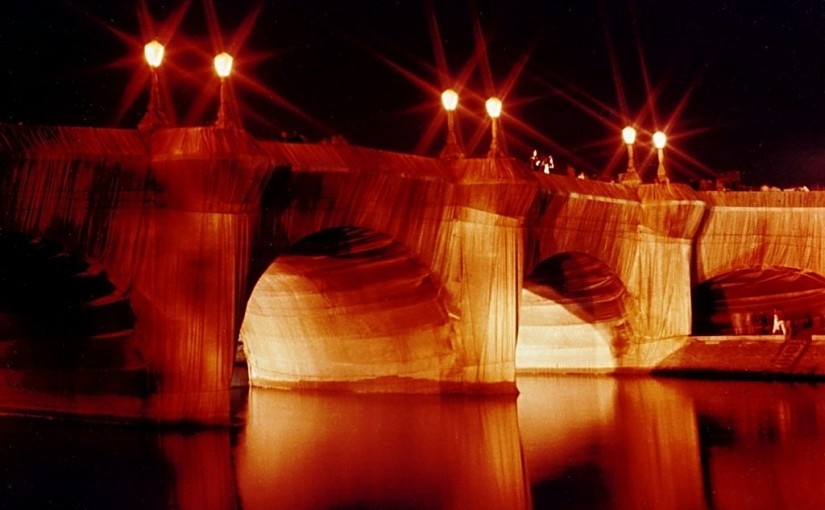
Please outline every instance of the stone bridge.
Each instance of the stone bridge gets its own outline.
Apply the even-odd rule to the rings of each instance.
[[[653,368],[696,331],[751,333],[775,302],[788,303],[788,312],[815,328],[822,290],[825,193],[697,192],[681,184],[628,186],[533,173],[526,164],[508,158],[438,159],[367,149],[340,143],[284,143],[257,140],[241,129],[171,128],[144,134],[135,130],[2,126],[0,136],[0,409],[28,413],[65,413],[103,418],[226,423],[229,417],[229,388],[238,351],[246,357],[251,384],[270,387],[393,392],[515,392],[516,370],[616,370]]]

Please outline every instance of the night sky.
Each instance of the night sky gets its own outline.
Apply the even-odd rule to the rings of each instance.
[[[444,119],[438,96],[443,84],[455,84],[464,73],[458,122],[470,155],[485,155],[490,131],[484,129],[483,98],[506,90],[503,125],[510,155],[525,159],[533,147],[594,176],[614,176],[626,165],[619,130],[629,122],[641,130],[637,152],[640,163],[650,156],[650,131],[668,127],[668,165],[684,181],[728,170],[741,170],[748,184],[825,185],[825,3],[820,0],[668,0],[423,1],[401,0],[283,0],[277,1],[211,0],[227,48],[260,6],[250,32],[236,53],[236,73],[230,80],[246,128],[259,138],[276,139],[284,132],[301,134],[314,141],[337,133],[358,146],[437,155],[443,140]],[[4,60],[3,99],[0,103],[0,121],[13,123],[135,127],[146,108],[149,79],[141,48],[149,39],[139,24],[140,2],[100,0],[5,0],[0,18],[0,53]],[[161,77],[179,125],[205,125],[215,118],[218,84],[210,59],[216,53],[203,0],[193,0],[168,46]],[[154,36],[161,36],[181,2],[146,0]],[[431,20],[436,19],[450,78],[439,68]],[[472,63],[479,46],[477,32],[488,50]],[[644,171],[656,173],[652,158]]]

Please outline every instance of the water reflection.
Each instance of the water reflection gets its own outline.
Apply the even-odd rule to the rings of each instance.
[[[739,384],[720,389],[706,383],[692,388],[696,404],[696,423],[700,439],[700,453],[705,483],[705,497],[709,508],[747,508],[751,509],[802,508],[825,508],[825,409],[821,405],[825,392],[822,386],[777,384]]]
[[[520,383],[522,395],[519,401],[519,412],[526,462],[535,508],[616,509],[703,509],[701,470],[697,449],[697,440],[690,399],[655,380],[575,377],[570,378],[523,378]]]
[[[330,509],[334,508],[385,509],[480,509],[529,508],[519,437],[515,399],[444,398],[421,396],[314,395],[254,390],[250,392],[247,425],[239,437],[236,455],[240,495],[244,508]]]
[[[193,434],[161,432],[154,428],[148,429],[108,425],[5,418],[0,424],[0,508],[19,509],[113,509],[159,509],[168,508],[191,509],[233,509],[237,499],[234,474],[232,467],[229,431],[203,431]]]
[[[574,508],[579,509],[792,509],[825,507],[825,388],[818,385],[742,382],[709,382],[588,377],[521,377],[519,400],[420,396],[331,395],[250,390],[238,430],[216,429],[183,432],[158,429],[10,419],[0,419],[0,508],[344,509]]]
[[[789,509],[825,507],[825,410],[819,404],[825,397],[825,387],[804,384],[592,378],[523,378],[520,382],[519,417],[524,445],[526,469],[532,489],[534,508],[621,509],[655,508],[680,509]]]

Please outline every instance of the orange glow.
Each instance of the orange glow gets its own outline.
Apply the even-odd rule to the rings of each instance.
[[[622,137],[625,144],[630,145],[634,144],[636,137],[637,133],[635,129],[631,126],[626,126],[622,131]]]
[[[152,68],[158,68],[162,63],[165,47],[155,39],[144,46],[144,55],[147,62]]]
[[[441,94],[442,103],[445,109],[450,112],[455,111],[458,105],[458,94],[452,89],[447,89]]]
[[[214,58],[214,63],[215,69],[219,77],[223,79],[227,77],[231,74],[233,62],[233,57],[226,52],[222,52]]]
[[[502,105],[501,100],[495,97],[491,97],[486,101],[485,106],[488,114],[491,118],[495,119],[500,117],[502,110]]]
[[[496,399],[432,399],[385,395],[375,399],[329,398],[308,392],[273,391],[254,388],[249,391],[249,419],[232,454],[237,455],[237,478],[238,498],[243,508],[288,508],[292,509],[413,507],[420,508],[529,508],[530,488],[523,464],[515,402]],[[453,440],[451,431],[461,431],[459,440]],[[273,450],[272,444],[284,445]]]
[[[116,59],[109,63],[112,67],[127,69],[130,71],[130,78],[121,94],[114,117],[114,123],[119,125],[145,91],[148,72],[155,68],[149,64],[149,70],[144,67],[148,62],[145,52],[147,41],[158,40],[168,44],[175,39],[177,48],[179,40],[178,28],[187,13],[192,0],[183,0],[174,10],[170,11],[164,21],[158,22],[152,17],[145,2],[138,6],[138,21],[140,25],[140,36],[135,36],[125,32],[103,20],[90,15],[91,20],[125,44],[128,49],[128,55]],[[159,103],[164,104],[164,113],[171,123],[176,123],[175,113],[171,105],[171,97],[164,81],[158,85]],[[180,69],[171,61],[171,71],[168,63],[163,62],[167,73],[172,72],[168,76],[174,75],[177,82]],[[145,49],[142,62],[138,55],[141,48]],[[134,73],[136,64],[140,64],[140,70]]]
[[[665,133],[661,131],[658,131],[653,134],[653,140],[654,146],[658,149],[664,149],[666,145],[667,139]]]

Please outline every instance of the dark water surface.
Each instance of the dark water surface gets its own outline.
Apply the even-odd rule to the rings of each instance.
[[[235,429],[176,431],[7,418],[0,420],[0,508],[369,509],[780,509],[825,508],[825,396],[825,386],[783,383],[682,381],[661,379],[580,377],[521,377],[519,399],[305,394],[251,389],[239,414],[242,425]]]

